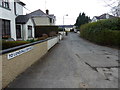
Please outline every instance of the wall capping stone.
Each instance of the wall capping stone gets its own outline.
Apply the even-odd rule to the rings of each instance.
[[[18,49],[20,49],[30,46],[40,43],[47,41],[56,37],[58,36],[53,36],[55,37],[46,38],[48,39],[38,41],[31,43],[26,44],[14,47],[0,51],[0,55],[3,54],[4,54],[14,51]]]

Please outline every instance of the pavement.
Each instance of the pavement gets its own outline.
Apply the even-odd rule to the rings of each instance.
[[[98,45],[92,43],[79,37],[79,34],[75,33],[68,33],[68,36],[65,36],[63,40],[61,41],[56,45],[42,58],[28,69],[14,80],[8,87],[9,88],[118,88],[118,79],[120,79],[118,76],[118,70],[119,66],[118,61],[119,61],[118,54],[118,50],[116,49]]]

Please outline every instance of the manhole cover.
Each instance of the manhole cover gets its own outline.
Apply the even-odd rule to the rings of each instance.
[[[80,88],[89,88],[88,85],[82,82],[80,84]]]

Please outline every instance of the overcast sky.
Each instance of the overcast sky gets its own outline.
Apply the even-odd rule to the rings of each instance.
[[[109,13],[110,11],[110,7],[106,7],[105,4],[104,0],[20,0],[22,1],[26,4],[26,8],[30,10],[31,11],[26,10],[23,12],[27,13],[40,9],[45,12],[45,9],[49,9],[49,13],[52,14],[54,14],[56,17],[56,24],[58,25],[62,25],[63,23],[63,16],[66,16],[64,17],[64,23],[68,25],[73,24],[76,22],[76,18],[77,18],[80,12],[85,12],[86,14],[86,15],[90,16],[91,19],[94,16],[98,16],[104,13]],[[68,14],[68,16],[67,16],[64,15]]]

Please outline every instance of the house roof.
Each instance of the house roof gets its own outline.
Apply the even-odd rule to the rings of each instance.
[[[109,15],[109,18],[114,18],[114,16],[107,14],[103,14],[98,17],[101,19],[107,19],[106,16],[107,15]]]
[[[39,16],[48,15],[41,10],[39,9],[37,10],[32,12],[28,14],[28,15],[32,17],[37,16]]]
[[[49,17],[54,18],[55,18],[54,14],[50,14]]]
[[[51,14],[49,15],[43,12],[43,11],[39,9],[37,10],[32,12],[28,14],[26,14],[30,17],[37,17],[42,16],[46,16],[50,18],[55,18],[54,14]]]
[[[14,2],[16,2],[23,6],[27,5],[26,4],[19,0],[15,0]]]
[[[103,14],[99,16],[94,16],[95,18],[99,20],[102,19],[107,19],[106,16],[107,15],[109,15],[109,18],[114,18],[114,16],[107,14]]]
[[[16,17],[16,24],[26,24],[29,19],[29,16],[27,15],[18,15],[20,16]]]
[[[98,16],[93,16],[97,19],[100,19],[100,17]]]

